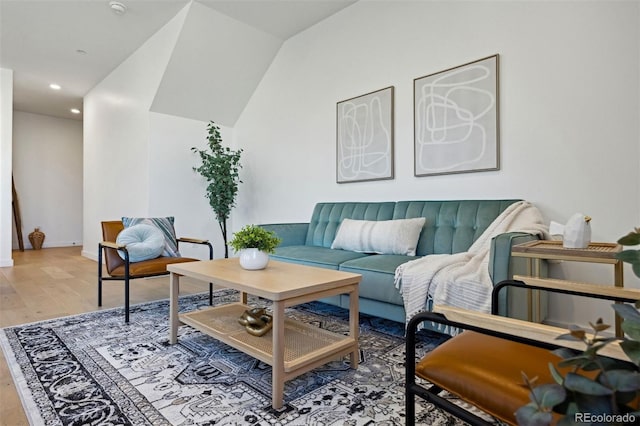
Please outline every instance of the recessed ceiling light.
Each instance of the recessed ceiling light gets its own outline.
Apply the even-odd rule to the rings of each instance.
[[[80,110],[76,108],[72,108],[71,110],[70,108],[71,113],[76,114],[80,114],[81,111]]]
[[[114,0],[109,2],[109,6],[114,13],[118,15],[122,15],[126,13],[127,8],[123,3]]]
[[[61,86],[57,84],[53,83],[49,85],[50,88],[54,90],[60,90],[61,88]]]

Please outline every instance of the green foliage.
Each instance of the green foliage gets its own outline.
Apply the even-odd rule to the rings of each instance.
[[[207,183],[205,196],[213,210],[222,233],[225,244],[225,257],[228,257],[227,238],[227,223],[231,210],[234,206],[238,190],[238,185],[242,182],[239,178],[239,172],[242,167],[240,163],[242,149],[235,151],[222,146],[222,139],[219,127],[212,121],[207,125],[209,150],[201,150],[193,146],[191,150],[199,155],[201,161],[201,165],[192,169],[206,179]]]
[[[618,259],[631,264],[633,272],[636,276],[640,277],[640,250],[628,249],[630,250],[624,250],[616,255],[617,259]],[[620,244],[626,246],[633,246],[640,245],[640,228],[636,228],[631,232],[617,241],[619,245]]]
[[[246,248],[256,248],[267,253],[274,253],[276,247],[282,242],[273,231],[268,231],[260,226],[254,225],[247,225],[234,234],[229,244],[237,252]]]
[[[591,335],[578,327],[572,326],[569,333],[558,336],[558,340],[573,340],[582,341],[587,348],[582,352],[564,348],[552,351],[563,360],[557,364],[561,367],[571,367],[571,371],[563,376],[554,365],[548,365],[556,383],[535,386],[535,379],[530,380],[523,374],[525,385],[531,390],[530,397],[531,402],[517,410],[516,417],[519,425],[528,426],[544,426],[552,424],[552,412],[563,415],[557,424],[561,426],[578,424],[574,414],[579,413],[624,415],[629,413],[639,418],[637,400],[640,395],[640,313],[636,302],[636,307],[626,304],[613,304],[613,308],[623,320],[622,327],[626,335],[620,345],[631,362],[625,362],[600,356],[598,351],[616,339],[611,337],[600,337],[599,333],[610,328],[600,320],[590,325],[593,331]],[[616,258],[631,264],[634,272],[640,278],[640,250],[631,249],[620,252]],[[617,241],[622,245],[640,245],[640,227]],[[588,378],[583,372],[591,372]]]

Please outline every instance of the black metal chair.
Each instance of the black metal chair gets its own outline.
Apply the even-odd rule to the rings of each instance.
[[[510,280],[501,282],[494,288],[492,296],[492,314],[485,314],[449,307],[435,307],[433,312],[422,312],[413,317],[408,324],[406,343],[406,425],[415,425],[415,397],[418,396],[472,425],[496,425],[482,417],[452,402],[440,394],[445,391],[506,424],[517,425],[515,414],[517,409],[529,403],[529,389],[523,385],[522,371],[529,377],[537,377],[540,384],[553,382],[549,369],[549,363],[557,364],[561,359],[549,351],[561,347],[569,347],[579,350],[585,349],[583,343],[554,339],[568,331],[560,328],[498,316],[498,294],[504,287],[515,287],[609,300],[624,303],[630,303],[640,300],[640,291],[549,279],[535,279],[536,284],[529,285],[522,281]],[[464,330],[416,361],[416,336],[418,325],[426,320]],[[611,344],[599,351],[601,355],[629,361],[618,344]]]
[[[124,229],[123,221],[105,221],[101,223],[102,227],[103,241],[98,244],[98,306],[102,306],[102,283],[106,280],[115,280],[124,281],[125,287],[125,322],[129,323],[129,308],[130,280],[164,275],[168,275],[167,265],[177,263],[191,262],[201,260],[196,258],[160,256],[154,259],[137,262],[130,262],[126,246],[120,245],[115,242],[118,234]],[[209,246],[209,259],[213,259],[213,248],[210,241],[190,238],[177,238],[178,243],[191,243]],[[213,284],[209,282],[209,304],[212,305]],[[103,276],[103,250],[107,276]],[[124,260],[119,255],[118,250],[124,252]]]

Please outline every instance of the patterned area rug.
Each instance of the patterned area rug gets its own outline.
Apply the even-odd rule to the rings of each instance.
[[[107,310],[2,329],[0,341],[30,421],[34,425],[380,425],[404,425],[404,344],[402,324],[360,314],[360,363],[357,370],[350,369],[348,359],[332,362],[285,383],[285,406],[278,411],[271,409],[271,367],[187,326],[180,326],[178,345],[168,345],[168,300],[132,306],[130,323],[125,326],[122,309]],[[286,309],[287,316],[339,333],[348,334],[348,314],[346,310],[317,302]],[[426,425],[463,424],[422,401],[417,410],[417,423]],[[208,302],[206,293],[180,298],[180,308],[184,311],[205,308]],[[442,335],[423,331],[420,336],[419,354],[430,350],[443,341]],[[215,293],[214,305],[237,300],[237,292],[221,290]],[[269,306],[263,299],[249,298],[249,305]]]

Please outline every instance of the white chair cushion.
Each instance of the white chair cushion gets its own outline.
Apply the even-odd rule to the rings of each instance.
[[[153,225],[143,224],[138,224],[126,228],[117,235],[116,243],[126,246],[129,256],[130,262],[137,262],[152,259],[161,255],[165,247],[165,239],[162,231]],[[123,251],[119,250],[118,253],[121,258],[125,258]]]
[[[122,217],[122,221],[125,228],[127,228],[139,224],[146,224],[155,226],[163,233],[165,240],[165,247],[162,255],[170,257],[180,257],[176,235],[174,227],[174,216],[169,216],[167,217]]]

